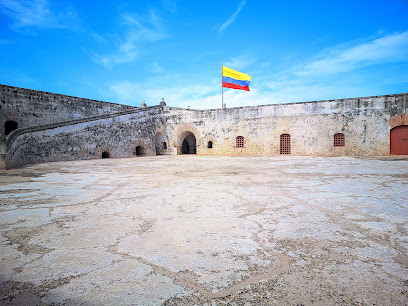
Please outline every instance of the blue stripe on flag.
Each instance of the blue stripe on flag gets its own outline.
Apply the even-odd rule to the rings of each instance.
[[[250,81],[247,81],[237,80],[233,78],[223,76],[223,82],[234,84],[245,87],[250,85]]]

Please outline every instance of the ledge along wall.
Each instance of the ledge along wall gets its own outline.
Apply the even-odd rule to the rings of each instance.
[[[78,160],[101,158],[103,152],[108,152],[110,157],[130,157],[136,155],[136,146],[142,146],[144,155],[155,155],[155,147],[154,138],[156,130],[161,130],[164,134],[162,118],[160,114],[162,108],[158,106],[144,109],[140,109],[114,114],[74,121],[16,130],[11,133],[7,139],[6,169],[19,167],[28,164],[57,161]]]
[[[246,155],[280,155],[280,134],[290,134],[291,144],[291,155],[334,156],[354,156],[363,155],[374,156],[389,155],[390,149],[389,137],[390,133],[389,118],[408,111],[408,94],[398,94],[396,95],[380,96],[322,101],[284,104],[210,110],[191,110],[172,108],[167,107],[162,114],[166,117],[168,136],[175,153],[183,140],[178,138],[184,131],[190,131],[196,136],[197,154],[202,155],[229,155],[233,156]],[[345,147],[334,147],[334,137],[335,133],[343,133],[345,137]],[[236,136],[244,136],[244,148],[236,148]],[[212,148],[207,148],[208,141],[212,141]]]
[[[81,118],[85,118],[129,110],[137,107],[82,98],[28,89],[4,85],[0,84],[0,138],[5,139],[5,121],[13,121],[17,122],[19,128],[23,128],[73,120]]]

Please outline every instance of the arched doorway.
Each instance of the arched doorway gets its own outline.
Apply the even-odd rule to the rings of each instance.
[[[393,155],[408,155],[408,125],[401,125],[395,127],[391,129],[390,134],[390,154]]]
[[[143,156],[144,154],[144,148],[141,146],[136,146],[135,150],[136,152],[136,156]]]
[[[102,158],[110,158],[110,153],[106,151],[102,152]]]
[[[178,154],[196,154],[196,138],[194,134],[189,131],[185,131],[180,134],[178,144]]]
[[[155,147],[156,155],[160,155],[165,154],[165,150],[167,150],[167,143],[165,140],[165,138],[161,132],[157,132],[155,136]]]
[[[14,121],[8,120],[10,121],[6,121],[4,125],[5,131],[5,135],[11,134],[10,133],[18,128],[18,123]]]

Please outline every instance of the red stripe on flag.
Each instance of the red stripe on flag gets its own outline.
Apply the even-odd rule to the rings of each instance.
[[[250,91],[249,88],[249,86],[242,86],[235,84],[234,84],[223,82],[222,85],[222,87],[236,89],[248,91]]]

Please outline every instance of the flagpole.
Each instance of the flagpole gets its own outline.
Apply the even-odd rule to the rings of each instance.
[[[223,97],[223,62],[222,64],[222,76],[221,80],[222,94],[222,110],[224,108]]]

